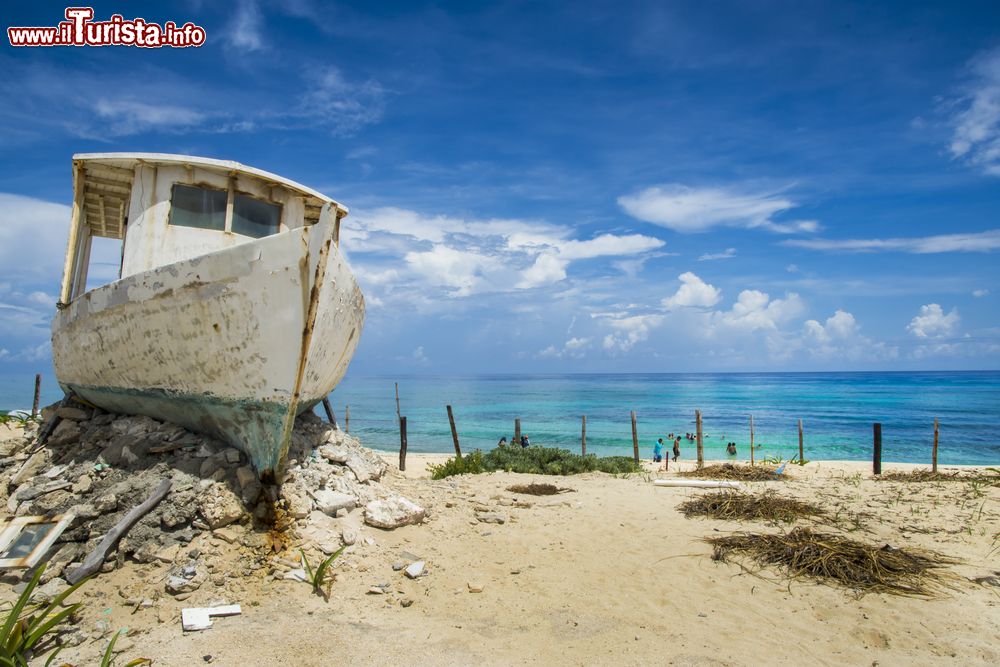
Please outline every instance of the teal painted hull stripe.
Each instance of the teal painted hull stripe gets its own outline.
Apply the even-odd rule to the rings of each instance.
[[[156,389],[131,389],[69,385],[63,387],[84,399],[111,412],[145,415],[178,424],[196,432],[207,434],[245,452],[261,477],[277,476],[283,462],[280,458],[287,447],[283,440],[284,424],[290,409],[290,402],[230,399],[204,394],[187,394]]]

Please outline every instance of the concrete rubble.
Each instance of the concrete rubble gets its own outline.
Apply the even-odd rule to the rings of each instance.
[[[287,554],[292,548],[328,554],[357,542],[375,543],[360,533],[365,525],[385,530],[424,521],[426,510],[380,484],[388,465],[356,440],[308,412],[298,418],[293,432],[286,469],[280,488],[263,486],[242,452],[211,438],[148,417],[117,415],[79,404],[43,410],[43,420],[60,419],[45,445],[36,447],[39,424],[30,422],[23,432],[6,424],[0,425],[0,502],[5,504],[10,516],[74,514],[76,518],[58,540],[43,579],[43,584],[71,572],[126,513],[142,502],[162,479],[171,479],[172,489],[163,501],[131,528],[101,568],[104,573],[121,566],[125,560],[171,565],[168,577],[157,585],[165,593],[181,600],[206,583],[260,571],[278,578],[301,563],[271,555],[280,548],[270,543],[276,526],[288,539],[281,549]],[[194,544],[237,544],[246,552],[239,572],[220,572]],[[140,605],[149,592],[136,591],[135,602]]]

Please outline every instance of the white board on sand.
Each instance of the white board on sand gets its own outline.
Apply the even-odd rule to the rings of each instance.
[[[673,487],[712,488],[726,488],[737,489],[741,486],[739,482],[731,481],[721,481],[688,479],[659,479],[653,481],[654,486]]]

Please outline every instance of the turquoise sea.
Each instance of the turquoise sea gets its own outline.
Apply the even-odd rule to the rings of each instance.
[[[873,421],[883,424],[883,459],[887,461],[930,463],[934,417],[940,420],[939,461],[943,464],[1000,465],[1000,371],[975,372],[763,373],[508,375],[363,377],[349,375],[329,397],[342,428],[350,405],[350,431],[372,448],[396,451],[400,447],[393,382],[399,382],[401,412],[408,420],[408,449],[412,452],[453,452],[446,405],[452,404],[463,451],[492,448],[503,434],[511,438],[516,417],[534,444],[580,449],[581,414],[587,416],[587,453],[632,455],[630,411],[636,410],[641,456],[649,458],[656,437],[695,431],[694,410],[702,410],[706,459],[725,459],[725,442],[736,441],[740,458],[748,456],[749,416],[754,416],[758,457],[779,456],[786,459],[798,455],[797,419],[803,419],[806,459],[867,460],[871,458]],[[30,408],[33,375],[3,378],[0,391],[0,408]],[[50,377],[43,381],[43,404],[57,400],[61,394]],[[682,458],[694,458],[694,443],[682,440]]]

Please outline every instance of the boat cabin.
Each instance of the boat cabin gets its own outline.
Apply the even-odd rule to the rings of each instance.
[[[339,223],[348,212],[346,208],[323,194],[282,177],[230,161],[179,155],[140,153],[107,153],[99,154],[78,154],[73,157],[74,183],[73,212],[59,303],[61,309],[85,292],[93,238],[108,238],[122,241],[119,274],[121,278],[319,222],[322,216],[335,216],[334,242],[339,244]]]

